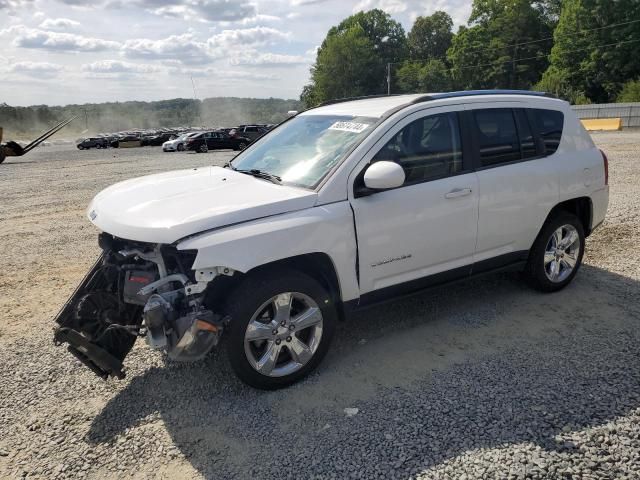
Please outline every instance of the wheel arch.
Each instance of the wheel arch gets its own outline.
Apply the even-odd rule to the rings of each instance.
[[[275,260],[255,267],[244,273],[236,271],[233,276],[220,276],[211,281],[207,288],[206,303],[219,306],[223,303],[225,298],[246,279],[254,275],[270,271],[277,275],[278,270],[286,269],[295,270],[311,277],[320,282],[329,293],[340,320],[345,319],[345,311],[342,298],[338,274],[333,261],[329,255],[323,252],[312,252]]]
[[[580,220],[583,226],[585,237],[589,236],[592,230],[593,214],[593,203],[591,198],[584,196],[566,200],[557,204],[549,213],[544,223],[545,223],[551,218],[561,212],[567,212],[576,215]]]

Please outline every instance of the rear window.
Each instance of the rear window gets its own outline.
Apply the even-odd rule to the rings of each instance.
[[[514,115],[511,109],[486,109],[473,111],[473,115],[477,129],[481,165],[484,167],[515,161],[521,159],[520,143],[518,136]]]
[[[545,155],[550,155],[556,152],[561,140],[563,130],[564,116],[562,112],[553,110],[537,109],[531,109],[531,111],[535,120],[539,134],[544,146]]]

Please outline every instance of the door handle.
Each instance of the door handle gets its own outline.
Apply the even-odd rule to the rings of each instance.
[[[450,191],[443,196],[447,199],[449,199],[461,197],[468,195],[472,193],[472,189],[470,188],[460,188]]]

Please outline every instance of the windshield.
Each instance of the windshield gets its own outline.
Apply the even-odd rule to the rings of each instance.
[[[291,119],[263,137],[233,160],[231,167],[238,170],[257,170],[280,177],[282,182],[309,188],[315,188],[331,169],[340,162],[351,147],[368,135],[377,119],[369,117],[361,117],[329,115],[302,115]]]

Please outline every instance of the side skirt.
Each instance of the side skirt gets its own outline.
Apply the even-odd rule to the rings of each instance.
[[[506,254],[462,267],[406,282],[370,292],[363,295],[358,299],[351,300],[343,303],[344,311],[347,317],[353,312],[391,301],[408,297],[422,293],[427,290],[440,286],[459,282],[473,277],[501,272],[514,271],[522,271],[526,264],[530,252],[525,250]]]

